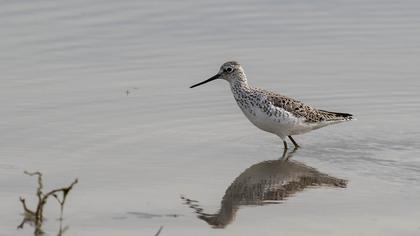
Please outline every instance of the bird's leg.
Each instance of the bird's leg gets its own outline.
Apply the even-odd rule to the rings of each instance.
[[[292,151],[289,152],[288,153],[286,148],[285,151],[283,153],[282,157],[279,159],[283,161],[288,161],[297,150],[299,148],[295,147],[294,148]]]
[[[295,148],[299,148],[300,147],[297,143],[292,137],[293,136],[288,135],[290,136],[288,136],[290,140],[291,140],[295,147]]]

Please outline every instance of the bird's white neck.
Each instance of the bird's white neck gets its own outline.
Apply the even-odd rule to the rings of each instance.
[[[236,87],[237,88],[244,89],[249,88],[248,81],[247,83],[247,78],[244,72],[242,70],[239,74],[230,80],[229,81],[230,84],[232,89]]]
[[[229,80],[230,84],[231,90],[236,100],[240,99],[242,96],[251,92],[251,89],[246,80],[246,78],[236,78],[230,81]]]

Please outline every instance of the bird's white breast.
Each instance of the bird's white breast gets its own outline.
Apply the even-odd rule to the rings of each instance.
[[[240,105],[241,109],[245,115],[254,125],[263,130],[272,133],[276,134],[282,137],[289,135],[291,129],[297,121],[297,118],[288,112],[283,109],[272,107],[269,106],[268,111],[266,111],[258,106],[251,106],[251,109],[245,109]]]
[[[238,105],[241,109],[245,115],[254,125],[263,130],[277,135],[283,138],[289,135],[293,134],[294,130],[299,127],[303,125],[303,120],[300,118],[298,118],[291,113],[279,107],[274,106],[270,101],[268,101],[266,96],[254,90],[245,88],[240,89],[233,87],[232,88],[233,93]]]

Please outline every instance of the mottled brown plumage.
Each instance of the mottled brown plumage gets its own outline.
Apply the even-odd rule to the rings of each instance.
[[[269,101],[273,102],[273,105],[281,108],[291,113],[297,117],[302,117],[306,119],[305,121],[310,123],[314,123],[324,121],[330,121],[351,120],[353,115],[346,113],[341,113],[322,110],[316,109],[298,100],[266,90],[257,88],[257,90],[266,95]]]

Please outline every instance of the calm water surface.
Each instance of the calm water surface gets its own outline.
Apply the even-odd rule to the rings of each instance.
[[[77,176],[80,181],[71,194],[65,209],[63,225],[69,227],[64,235],[153,235],[163,225],[163,235],[420,235],[420,129],[418,124],[420,96],[420,3],[416,1],[207,1],[79,1],[0,1],[0,117],[0,188],[0,235],[31,235],[33,230],[28,224],[23,230],[15,230],[22,217],[18,196],[26,196],[30,204],[34,204],[35,180],[23,174],[24,170],[44,172],[46,189],[68,184]],[[269,89],[294,97],[322,109],[353,113],[359,120],[326,128],[294,138],[304,147],[294,152],[290,162],[281,162],[282,144],[278,138],[253,127],[240,112],[225,81],[217,81],[192,90],[189,86],[213,75],[224,61],[233,59],[241,62],[252,85]],[[45,232],[54,236],[59,229],[57,207],[51,202],[46,210]]]

